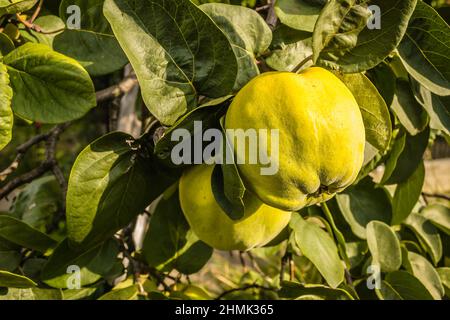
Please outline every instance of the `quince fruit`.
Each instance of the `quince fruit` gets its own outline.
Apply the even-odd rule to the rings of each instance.
[[[229,218],[216,201],[212,190],[211,181],[214,166],[203,164],[191,168],[185,171],[179,182],[179,195],[181,207],[188,222],[197,237],[215,249],[224,250],[238,250],[243,251],[263,246],[275,238],[287,225],[291,217],[291,213],[265,205],[254,195],[248,194],[244,197],[245,207],[244,217],[236,221]]]
[[[260,145],[266,146],[268,155],[278,150],[277,164],[278,171],[271,175],[262,175],[260,170],[263,166],[259,163],[253,164],[246,162],[237,166],[247,188],[254,192],[263,202],[271,206],[285,210],[294,211],[306,206],[326,201],[336,193],[341,191],[354,182],[363,164],[365,140],[365,130],[361,113],[355,98],[345,84],[332,73],[322,68],[312,67],[299,74],[287,72],[268,72],[254,78],[236,95],[226,115],[225,129],[254,129],[279,130],[279,149],[274,151],[270,138],[266,145],[264,141],[258,141]],[[235,146],[236,159],[247,155],[238,154]]]

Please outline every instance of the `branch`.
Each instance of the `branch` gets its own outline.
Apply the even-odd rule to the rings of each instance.
[[[131,76],[126,78],[125,78],[118,84],[102,90],[96,92],[96,97],[97,103],[98,103],[117,98],[130,91],[138,84],[138,82],[135,76]]]
[[[0,199],[1,199],[9,195],[13,190],[42,176],[49,171],[57,172],[58,175],[57,180],[61,183],[60,178],[64,178],[60,170],[55,168],[57,164],[55,153],[56,153],[56,145],[60,135],[71,123],[65,123],[55,127],[46,134],[36,136],[17,148],[19,153],[15,160],[4,172],[13,172],[20,162],[27,150],[32,146],[46,139],[46,159],[36,168],[13,179],[0,189]],[[65,179],[64,181],[63,187],[65,184]],[[18,157],[20,161],[17,161]],[[3,172],[0,176],[3,176]]]
[[[277,23],[278,19],[275,13],[275,8],[274,8],[276,0],[268,0],[268,5],[270,6],[268,10],[268,13],[266,18],[266,22],[272,30],[274,29]]]
[[[443,199],[450,201],[450,197],[446,195],[442,194],[434,194],[422,192],[422,195],[426,197],[436,198]]]

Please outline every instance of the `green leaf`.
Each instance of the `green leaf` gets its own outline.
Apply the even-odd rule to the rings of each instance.
[[[433,300],[433,298],[424,285],[415,277],[409,273],[405,271],[395,271],[386,275],[385,281],[405,300]]]
[[[9,36],[4,33],[0,33],[0,53],[2,56],[6,55],[16,48],[15,47],[14,43]]]
[[[231,45],[225,35],[209,17],[189,0],[170,0],[166,1],[142,0],[135,1],[125,0],[106,0],[104,6],[104,13],[109,22],[122,48],[128,57],[136,73],[142,89],[143,99],[152,114],[164,124],[171,125],[181,116],[196,106],[196,98],[200,95],[214,98],[227,95],[232,91],[237,75],[237,61]]]
[[[430,127],[437,130],[441,130],[448,135],[450,135],[450,111],[448,107],[450,104],[450,97],[441,97],[434,94],[416,81],[412,79],[411,84],[416,100],[421,104],[428,114],[430,118]]]
[[[267,24],[257,12],[251,9],[240,6],[230,5],[218,3],[203,4],[199,7],[210,16],[217,25],[227,36],[231,44],[238,63],[238,72],[235,84],[232,90],[236,91],[243,87],[246,83],[259,74],[259,70],[257,65],[255,56],[259,55],[265,52],[271,44],[272,38],[272,33]]]
[[[16,198],[10,210],[11,215],[12,215],[33,227],[43,232],[45,232],[47,225],[52,222],[52,220],[59,210],[62,210],[62,196],[60,187],[54,176],[47,176],[35,180],[27,185],[19,194]]]
[[[40,44],[26,43],[5,56],[3,60],[7,67],[13,92],[12,107],[16,114],[26,119],[46,123],[58,123],[78,119],[96,105],[94,87],[88,73],[74,60],[51,50],[48,46]]]
[[[35,281],[40,281],[40,277],[42,270],[47,262],[47,259],[41,258],[29,258],[23,263],[22,270],[24,275],[31,279]]]
[[[401,132],[397,138],[397,140],[394,144],[393,149],[386,163],[386,166],[384,174],[380,182],[382,184],[397,184],[406,181],[416,170],[418,166],[422,163],[423,155],[428,145],[430,131],[429,126],[427,129],[413,136],[412,136],[407,133]]]
[[[57,242],[45,234],[41,232],[27,224],[11,216],[7,215],[0,215],[0,239],[5,239],[11,242],[27,248],[32,249],[38,251],[42,253],[46,253],[50,249],[56,246]]]
[[[2,16],[8,14],[12,14],[26,11],[30,9],[36,4],[38,0],[0,0],[0,16]]]
[[[432,92],[439,95],[450,95],[450,27],[432,7],[422,1],[418,1],[405,35],[398,48],[398,51],[406,69],[411,76]]]
[[[400,79],[397,79],[396,86],[396,93],[393,100],[391,107],[395,114],[398,118],[400,122],[411,135],[415,135],[425,129],[428,123],[429,118],[426,112],[416,100],[413,94],[408,81]]]
[[[393,210],[392,225],[400,224],[409,216],[420,197],[425,177],[425,169],[423,161],[417,168],[411,176],[404,182],[398,184],[393,197],[392,204]]]
[[[311,32],[313,32],[315,25],[320,13],[322,6],[318,5],[314,5],[303,0],[279,0],[275,2],[275,12],[278,17],[282,23],[294,29]]]
[[[79,300],[88,298],[92,295],[93,295],[96,290],[97,292],[97,290],[96,286],[91,288],[73,289],[64,290],[63,293],[63,299],[66,300]]]
[[[21,260],[21,256],[20,252],[12,250],[8,250],[8,251],[0,249],[0,270],[10,271],[14,271],[20,264]]]
[[[154,154],[168,166],[176,166],[171,159],[171,153],[174,146],[180,143],[180,141],[172,141],[172,135],[175,130],[180,129],[186,129],[190,134],[190,142],[189,149],[193,149],[193,144],[197,139],[201,140],[205,130],[215,127],[219,127],[219,119],[224,115],[232,97],[233,96],[226,96],[205,103],[191,111],[178,120],[174,125],[165,131],[163,136],[157,141],[154,150]],[[199,130],[195,131],[195,121],[201,122],[202,131]],[[194,163],[195,159],[189,159]]]
[[[284,281],[278,295],[282,298],[292,299],[307,298],[311,298],[323,300],[355,300],[346,290],[339,288],[332,288],[322,285],[302,284],[294,282]]]
[[[366,225],[370,222],[374,220],[380,221],[389,224],[392,216],[392,209],[389,197],[385,190],[382,188],[375,188],[374,183],[366,178],[357,185],[349,187],[342,193],[336,195],[336,199],[339,207],[345,219],[350,226],[353,233],[358,237],[362,239],[366,239]]]
[[[385,101],[387,106],[391,106],[394,97],[396,86],[396,76],[392,69],[390,65],[385,62],[382,62],[372,69],[367,72],[366,74],[370,79],[377,89]]]
[[[375,292],[377,296],[380,300],[403,300],[403,299],[400,295],[389,283],[384,280],[381,281],[381,286],[379,289],[375,288]]]
[[[432,204],[427,206],[421,210],[420,214],[427,219],[438,228],[444,232],[448,235],[450,235],[450,208],[440,204]]]
[[[74,266],[80,269],[79,279],[82,287],[93,283],[97,281],[107,274],[113,266],[119,252],[117,243],[112,239],[104,243],[91,248],[87,250],[82,250],[78,251],[73,249],[68,245],[68,240],[63,240],[50,257],[42,272],[41,276],[42,280],[48,285],[55,288],[67,288],[77,276],[69,267]]]
[[[373,68],[386,58],[399,44],[406,30],[410,18],[418,0],[393,1],[389,0],[378,0],[370,1],[370,5],[376,5],[380,7],[381,19],[381,29],[368,29],[367,22],[370,13],[364,5],[355,0],[330,0],[321,12],[317,21],[313,36],[313,43],[314,61],[318,64],[334,69],[339,69],[346,73],[357,73]]]
[[[151,218],[148,231],[144,240],[143,253],[145,259],[150,266],[166,271],[170,271],[174,268],[185,274],[190,274],[198,272],[206,263],[212,255],[212,249],[196,237],[190,229],[189,225],[184,216],[181,209],[178,198],[178,191],[169,190],[165,194],[158,204]]]
[[[60,16],[63,21],[68,21],[67,7],[71,5],[77,5],[80,9],[81,14],[80,19],[80,29],[67,29],[55,36],[53,43],[53,49],[77,60],[93,76],[105,75],[118,70],[122,68],[128,61],[118,42],[114,36],[110,26],[103,14],[103,6],[104,0],[63,0],[60,5]]]
[[[104,136],[96,140],[82,151],[73,165],[68,185],[67,200],[67,223],[68,235],[71,245],[82,246],[102,242],[126,225],[139,214],[170,185],[174,182],[176,178],[167,176],[164,171],[156,167],[152,159],[146,158],[139,150],[144,147],[143,141],[137,141],[130,135],[120,132],[116,132]]]
[[[4,296],[0,292],[0,300],[58,300],[62,300],[62,293],[60,290],[50,289],[46,289],[34,287],[30,288],[9,288]]]
[[[444,287],[445,291],[447,297],[450,297],[450,268],[448,267],[445,267],[441,268],[437,268],[436,270],[439,276]]]
[[[30,288],[38,285],[35,282],[28,278],[27,277],[12,273],[5,271],[1,271],[0,269],[0,287],[22,288]]]
[[[441,238],[437,230],[432,223],[422,216],[416,213],[411,213],[407,219],[404,223],[406,226],[412,230],[419,240],[422,246],[431,257],[434,264],[437,265],[442,256],[442,245]]]
[[[427,259],[420,255],[413,252],[409,252],[406,250],[404,250],[404,259],[403,263],[406,269],[422,282],[422,283],[436,300],[441,300],[441,299],[445,292],[438,273]]]
[[[105,294],[98,299],[99,300],[137,300],[139,291],[138,290],[138,286],[136,285],[132,285],[132,286],[124,288],[118,289],[113,290]]]
[[[361,264],[364,261],[365,257],[366,252],[367,254],[368,248],[367,243],[364,241],[357,241],[355,242],[348,242],[345,247],[346,249],[346,253],[348,257],[350,264],[350,268],[354,268]]]
[[[238,170],[237,165],[234,163],[224,163],[220,165],[216,165],[213,172],[211,181],[213,193],[217,202],[230,219],[237,220],[241,219],[245,213],[245,208],[244,199],[246,191],[246,188]],[[223,159],[228,159],[227,155],[235,153],[226,133],[224,125],[224,116],[220,123],[222,131],[223,151],[222,150]]]
[[[340,79],[345,83],[354,96],[360,108],[363,118],[366,134],[366,140],[381,153],[383,153],[389,145],[392,133],[392,126],[388,109],[384,100],[377,89],[367,77],[361,73],[359,74],[337,74]]]
[[[41,15],[36,19],[34,23],[40,27],[44,32],[38,32],[34,30],[21,31],[22,35],[32,42],[44,44],[53,49],[54,38],[62,32],[63,32],[66,26],[63,20],[57,16],[53,15]],[[31,37],[25,32],[30,32],[33,37]]]
[[[344,266],[338,255],[338,250],[332,238],[316,224],[306,221],[299,215],[293,215],[293,218],[290,223],[291,229],[293,230],[296,243],[303,255],[309,259],[319,271],[326,281],[332,288],[336,288],[344,279]]]
[[[10,83],[9,78],[6,67],[3,63],[0,63],[0,151],[9,143],[12,137],[13,118],[13,114],[11,108],[11,102],[13,93],[11,88],[9,84]]]
[[[295,42],[281,45],[280,49],[273,50],[270,56],[266,60],[267,65],[274,69],[278,71],[291,71],[295,69],[301,62],[312,54],[312,39],[311,34],[306,32],[302,33],[303,32],[296,32],[302,36]],[[305,64],[302,69],[312,65],[312,61],[306,64]],[[285,28],[280,28],[275,31],[277,34],[277,30],[281,30]]]
[[[366,227],[368,247],[372,255],[373,263],[379,265],[383,272],[390,272],[398,270],[400,268],[402,261],[400,242],[395,233],[387,224],[377,221],[371,221]]]

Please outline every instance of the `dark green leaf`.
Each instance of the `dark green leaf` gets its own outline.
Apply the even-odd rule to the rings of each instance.
[[[448,135],[450,135],[450,110],[448,106],[450,105],[450,97],[441,97],[434,94],[416,81],[412,79],[411,83],[412,89],[417,100],[423,107],[427,112],[430,118],[430,127],[437,130],[441,130]]]
[[[377,221],[371,221],[366,227],[368,247],[372,255],[373,263],[379,265],[382,272],[390,272],[398,270],[400,268],[402,261],[400,242],[395,233],[387,224]]]
[[[408,22],[416,6],[417,0],[394,1],[388,0],[378,0],[370,1],[370,5],[376,5],[380,7],[381,19],[381,28],[369,29],[367,23],[370,13],[364,5],[355,0],[330,0],[319,15],[313,37],[313,43],[314,61],[322,65],[348,73],[360,72],[374,67],[386,58],[399,44],[406,30]]]
[[[450,235],[450,209],[444,205],[438,204],[431,204],[421,210],[420,214],[427,219],[437,227],[448,235]]]
[[[406,269],[422,282],[422,283],[427,289],[433,297],[434,299],[439,300],[441,299],[445,292],[438,273],[432,265],[427,259],[420,255],[413,252],[409,252],[406,250],[404,250],[404,255],[405,255],[403,263]]]
[[[437,265],[442,256],[442,245],[441,238],[437,230],[432,223],[422,216],[416,213],[411,213],[408,217],[404,224],[412,230],[415,234],[419,240],[422,246],[431,257],[434,264]]]
[[[391,67],[386,62],[382,62],[374,68],[368,71],[367,75],[376,87],[386,103],[387,106],[391,106],[393,100],[396,87],[396,76]]]
[[[259,74],[259,70],[256,61],[256,56],[265,52],[271,44],[272,38],[272,33],[267,24],[258,13],[251,9],[240,6],[230,5],[218,3],[203,4],[199,7],[209,15],[218,26],[227,36],[232,46],[238,62],[238,72],[235,84],[232,90],[236,91],[243,87],[247,82]]]
[[[386,282],[405,300],[433,300],[433,298],[423,284],[415,277],[409,273],[404,271],[395,271],[386,275]]]
[[[51,50],[48,46],[40,44],[26,43],[5,56],[3,61],[7,66],[11,84],[14,93],[12,101],[12,107],[14,112],[25,119],[47,123],[59,123],[80,118],[96,104],[94,87],[88,73],[74,60]]]
[[[422,1],[418,1],[407,30],[405,36],[399,46],[398,51],[407,70],[412,76],[429,90],[438,95],[450,95],[450,29],[448,25],[432,7]]]
[[[297,244],[303,255],[311,261],[332,288],[336,288],[344,279],[344,266],[339,257],[336,245],[331,237],[316,224],[306,221],[299,215],[293,215],[290,225],[295,235],[294,236]]]
[[[379,93],[377,89],[366,76],[360,73],[361,74],[348,74],[338,75],[353,94],[361,110],[363,118],[366,134],[366,140],[381,153],[383,153],[389,145],[392,133],[392,126],[388,109],[384,100]]]
[[[348,292],[343,289],[339,288],[332,288],[322,285],[317,285],[307,284],[303,285],[299,283],[285,281],[282,283],[282,287],[279,293],[280,297],[285,298],[291,299],[306,298],[313,298],[323,300],[354,300],[352,296]]]
[[[180,129],[184,129],[188,130],[190,137],[189,146],[186,146],[192,153],[193,145],[198,140],[202,140],[201,138],[206,130],[212,127],[218,127],[219,120],[224,114],[232,96],[226,96],[226,97],[215,99],[196,108],[181,118],[171,127],[166,131],[161,139],[157,141],[154,150],[154,152],[158,158],[164,161],[164,163],[170,166],[175,166],[171,158],[173,147],[182,142],[178,141],[172,141],[172,135],[175,130]],[[201,123],[201,130],[196,129],[195,122]],[[194,163],[196,159],[189,159]]]
[[[101,137],[83,150],[78,157],[72,169],[67,194],[67,219],[68,237],[72,245],[87,245],[102,242],[128,223],[139,214],[170,185],[174,182],[175,178],[166,176],[164,172],[156,167],[151,159],[146,158],[138,150],[144,147],[141,142],[137,141],[131,136],[124,133],[116,132]]]
[[[229,94],[234,86],[237,74],[237,61],[230,43],[225,35],[205,13],[188,0],[171,0],[167,1],[141,0],[136,1],[124,0],[105,0],[104,13],[111,25],[115,35],[134,68],[141,86],[144,101],[151,112],[164,124],[171,125],[181,116],[196,106],[196,98],[200,95],[216,98]]]
[[[37,284],[29,278],[16,274],[5,271],[0,271],[0,287],[22,288],[29,288],[37,286]]]
[[[412,136],[407,133],[400,133],[399,141],[396,147],[394,144],[395,151],[392,152],[386,163],[386,169],[380,184],[397,184],[406,181],[416,170],[422,161],[423,155],[428,144],[430,131],[429,127],[427,129],[413,136]],[[404,144],[403,148],[400,147]]]
[[[399,224],[405,220],[412,211],[419,198],[421,194],[425,176],[425,170],[423,162],[422,162],[408,179],[408,180],[398,184],[393,197],[392,203],[393,211],[393,215],[391,224],[394,225]]]
[[[12,250],[8,250],[8,251],[0,249],[0,270],[10,271],[14,271],[20,264],[21,260],[21,256],[20,252]],[[0,242],[2,241],[1,239]]]
[[[87,250],[76,251],[69,246],[67,240],[64,240],[55,250],[42,271],[41,277],[44,282],[48,285],[55,288],[66,288],[74,283],[77,276],[69,267],[77,267],[80,271],[79,275],[80,285],[83,286],[91,284],[95,282],[109,272],[117,258],[118,252],[118,245],[114,240],[110,240]]]
[[[354,234],[361,239],[366,239],[366,225],[373,220],[381,221],[387,224],[390,223],[392,216],[392,209],[389,197],[383,188],[376,188],[373,182],[367,178],[357,185],[349,187],[342,193],[336,195],[337,202],[342,213],[345,219],[350,226]]]
[[[69,17],[66,11],[68,6],[73,5],[77,5],[80,9],[81,14],[80,19],[81,24],[79,29],[67,29],[54,37],[53,46],[55,50],[75,59],[81,63],[91,75],[97,76],[107,74],[118,70],[124,66],[128,61],[126,57],[113,34],[108,22],[102,13],[104,0],[63,0],[60,5],[60,16],[63,21],[67,21]]]
[[[4,33],[0,33],[0,53],[2,56],[6,55],[16,48],[13,42],[9,36]]]
[[[185,274],[190,274],[198,272],[210,258],[212,254],[212,249],[197,238],[191,230],[182,212],[178,199],[178,191],[172,188],[165,193],[163,198],[159,202],[151,218],[149,227],[144,241],[143,254],[148,264],[151,266],[162,270],[169,271],[174,268]]]
[[[6,66],[2,63],[0,63],[0,150],[2,150],[10,141],[12,137],[13,118],[13,114],[11,108],[11,102],[13,93],[11,88],[9,84],[9,77]]]
[[[322,7],[321,5],[314,5],[304,0],[278,0],[275,4],[275,12],[278,17],[282,23],[294,29],[311,32],[313,32],[315,25]]]
[[[44,232],[48,224],[52,222],[54,215],[58,213],[58,210],[62,210],[62,197],[60,187],[54,176],[47,176],[35,180],[26,186],[20,193],[15,200],[13,205],[10,210],[12,215],[33,227]]]
[[[396,93],[393,100],[391,107],[395,114],[398,118],[400,122],[411,135],[415,135],[425,129],[428,123],[428,115],[418,102],[417,102],[411,89],[408,81],[400,79],[397,79],[396,86]]]
[[[57,242],[45,234],[41,232],[27,224],[11,216],[7,215],[0,215],[0,239],[5,239],[11,242],[30,249],[36,250],[40,252],[45,253],[50,249],[56,246]]]

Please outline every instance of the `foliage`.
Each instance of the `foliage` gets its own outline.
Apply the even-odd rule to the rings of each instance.
[[[371,0],[298,0],[256,1],[124,0],[56,1],[18,0],[0,2],[0,210],[0,278],[0,300],[19,299],[211,299],[217,297],[224,299],[449,299],[450,287],[450,202],[447,194],[439,201],[423,193],[425,174],[424,156],[436,141],[450,141],[450,28],[441,15],[442,2]],[[258,74],[270,71],[298,71],[314,64],[332,70],[351,90],[360,108],[366,132],[365,163],[355,183],[329,201],[295,212],[287,228],[267,246],[241,253],[238,260],[210,247],[196,237],[179,208],[176,185],[185,167],[169,161],[174,144],[169,133],[184,127],[193,138],[211,128],[222,130],[223,117],[235,94]],[[216,167],[211,182],[218,205],[234,220],[242,217],[246,185],[234,163]],[[132,109],[141,124],[140,135],[116,131],[121,98],[139,87],[139,95]],[[76,4],[81,12],[79,28],[68,27],[68,21],[75,18],[68,7]],[[372,16],[368,5],[380,7],[381,17]],[[385,168],[382,177],[375,178],[374,169]],[[378,17],[381,28],[368,28]],[[194,121],[202,121],[202,131],[195,130]]]

